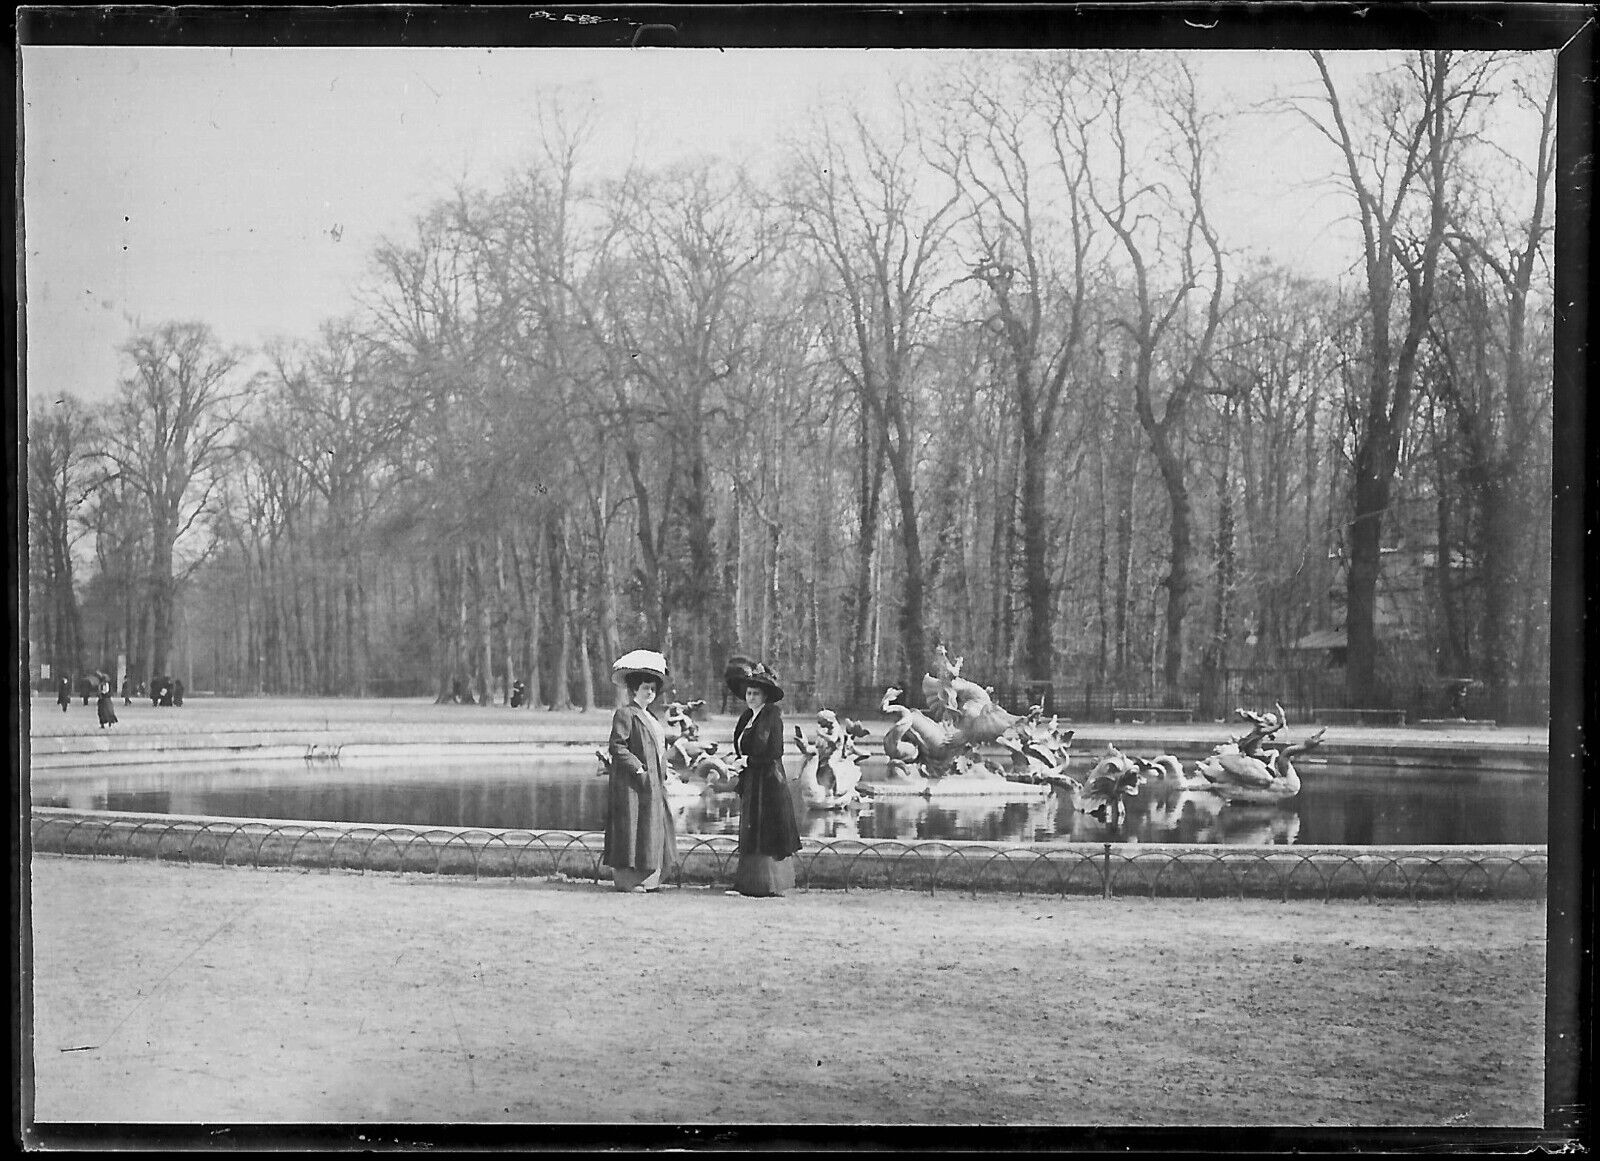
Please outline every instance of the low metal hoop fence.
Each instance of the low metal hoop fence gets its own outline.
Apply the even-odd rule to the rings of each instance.
[[[1548,887],[1548,853],[1543,846],[1437,847],[1225,846],[1132,843],[1028,844],[978,841],[836,838],[804,840],[796,858],[796,886],[803,890],[899,889],[930,892],[1041,894],[1089,897],[1334,899],[1391,900],[1545,898]],[[264,867],[469,876],[476,878],[607,880],[599,832],[443,827],[165,816],[34,808],[29,829],[34,854]],[[683,835],[678,838],[677,861],[667,875],[669,886],[731,887],[739,855],[733,835]]]

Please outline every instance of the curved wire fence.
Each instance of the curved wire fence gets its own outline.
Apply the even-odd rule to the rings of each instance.
[[[1424,847],[1213,846],[1124,843],[1037,844],[967,841],[838,838],[805,840],[796,857],[796,886],[801,889],[876,889],[1161,898],[1410,899],[1544,898],[1548,889],[1548,855],[1544,846]],[[259,867],[286,866],[331,870],[470,875],[479,878],[607,880],[610,873],[602,864],[603,834],[590,832],[332,823],[122,814],[39,807],[32,811],[30,832],[33,853]],[[665,876],[669,885],[730,887],[737,862],[737,838],[731,835],[680,835],[677,864]]]

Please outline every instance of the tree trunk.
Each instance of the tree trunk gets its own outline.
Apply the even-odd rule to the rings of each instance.
[[[492,651],[494,610],[485,573],[482,546],[475,541],[469,549],[469,565],[474,603],[477,613],[476,630],[476,646],[472,652],[477,663],[474,683],[478,704],[493,705],[493,655]]]
[[[1111,537],[1112,525],[1104,447],[1103,443],[1096,445],[1095,456],[1097,468],[1097,495],[1099,503],[1096,572],[1096,596],[1098,631],[1097,642],[1097,680],[1102,683],[1107,679],[1110,662],[1110,631],[1112,602],[1109,585],[1112,544]]]
[[[1140,445],[1136,445],[1115,480],[1116,528],[1116,575],[1113,603],[1115,619],[1115,676],[1118,683],[1125,681],[1129,675],[1131,664],[1129,615],[1134,601],[1132,568],[1135,545],[1135,505],[1137,478],[1140,460]],[[1125,448],[1132,439],[1128,424],[1121,422],[1113,442],[1114,447]]]
[[[1389,501],[1388,478],[1363,469],[1358,458],[1354,488],[1355,515],[1351,523],[1346,612],[1347,651],[1346,691],[1351,707],[1382,705],[1388,695],[1378,684],[1376,617],[1377,589],[1381,563],[1381,520]]]
[[[1169,705],[1180,705],[1184,645],[1183,630],[1193,583],[1192,544],[1192,506],[1186,487],[1169,480],[1169,501],[1171,508],[1169,571],[1167,579],[1166,634],[1166,649],[1163,671],[1165,695]]]
[[[151,652],[153,673],[164,674],[168,672],[168,657],[171,641],[173,602],[173,587],[172,572],[174,535],[163,535],[159,530],[154,538],[150,577],[150,598],[152,617],[152,639]]]
[[[436,688],[435,704],[445,704],[451,700],[454,659],[450,612],[452,600],[451,570],[444,552],[437,549],[432,555],[435,591],[435,630],[437,635]]]
[[[1030,425],[1024,425],[1022,445],[1022,482],[1021,513],[1025,584],[1028,613],[1024,655],[1027,675],[1034,680],[1049,680],[1052,672],[1053,646],[1053,606],[1048,563],[1048,515],[1045,509],[1045,455]]]
[[[596,698],[594,674],[589,643],[589,632],[586,626],[578,631],[580,672],[580,688],[582,700],[582,711],[591,712],[596,709]]]
[[[549,706],[552,711],[572,710],[570,679],[571,667],[571,610],[566,578],[566,519],[564,514],[553,514],[546,523],[551,602],[551,615],[557,627],[558,636]]]
[[[899,625],[902,647],[902,670],[914,682],[927,670],[927,654],[924,635],[924,576],[920,537],[914,499],[912,466],[910,460],[910,439],[908,434],[898,446],[890,448],[890,467],[894,479],[899,510],[905,572]]]
[[[527,707],[543,705],[541,674],[542,597],[539,588],[540,547],[541,538],[537,535],[526,542],[524,551],[518,551],[516,539],[512,541],[513,566],[517,579],[519,605],[523,611],[526,638],[524,659],[527,676]]]
[[[867,646],[875,583],[873,567],[877,545],[882,477],[885,467],[881,437],[868,423],[863,405],[863,420],[860,432],[860,453],[858,467],[858,501],[859,527],[852,592],[850,598],[851,629],[847,647],[852,661],[850,669],[852,684],[858,688],[868,683],[871,660]]]

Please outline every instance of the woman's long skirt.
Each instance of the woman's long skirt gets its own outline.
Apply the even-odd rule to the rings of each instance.
[[[111,695],[101,695],[97,700],[97,711],[99,722],[102,727],[116,723],[118,719],[115,713]]]
[[[739,857],[733,881],[734,889],[741,895],[760,897],[780,896],[795,886],[795,864],[792,856],[780,859],[757,853],[760,816],[757,810],[744,809],[741,813],[739,833]],[[787,796],[787,787],[774,782],[775,792]]]

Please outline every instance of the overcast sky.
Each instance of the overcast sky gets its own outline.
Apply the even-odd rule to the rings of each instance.
[[[375,241],[404,231],[410,219],[461,180],[487,187],[533,152],[535,104],[541,91],[559,86],[566,100],[590,103],[600,118],[599,157],[619,167],[633,159],[652,164],[702,152],[737,159],[759,176],[773,164],[784,133],[805,126],[823,100],[883,101],[897,79],[916,80],[978,55],[969,50],[392,49],[22,47],[28,375],[31,395],[66,390],[90,400],[109,396],[119,374],[118,348],[133,326],[177,319],[207,321],[225,343],[257,345],[273,336],[311,336],[319,321],[348,311]],[[1229,246],[1248,246],[1315,273],[1334,275],[1352,259],[1340,221],[1348,206],[1325,182],[1335,159],[1294,117],[1239,117],[1219,157],[1215,217]],[[1276,92],[1313,87],[1316,73],[1303,52],[1187,52],[1206,97],[1241,109]],[[1365,73],[1386,54],[1346,53],[1340,68]]]

